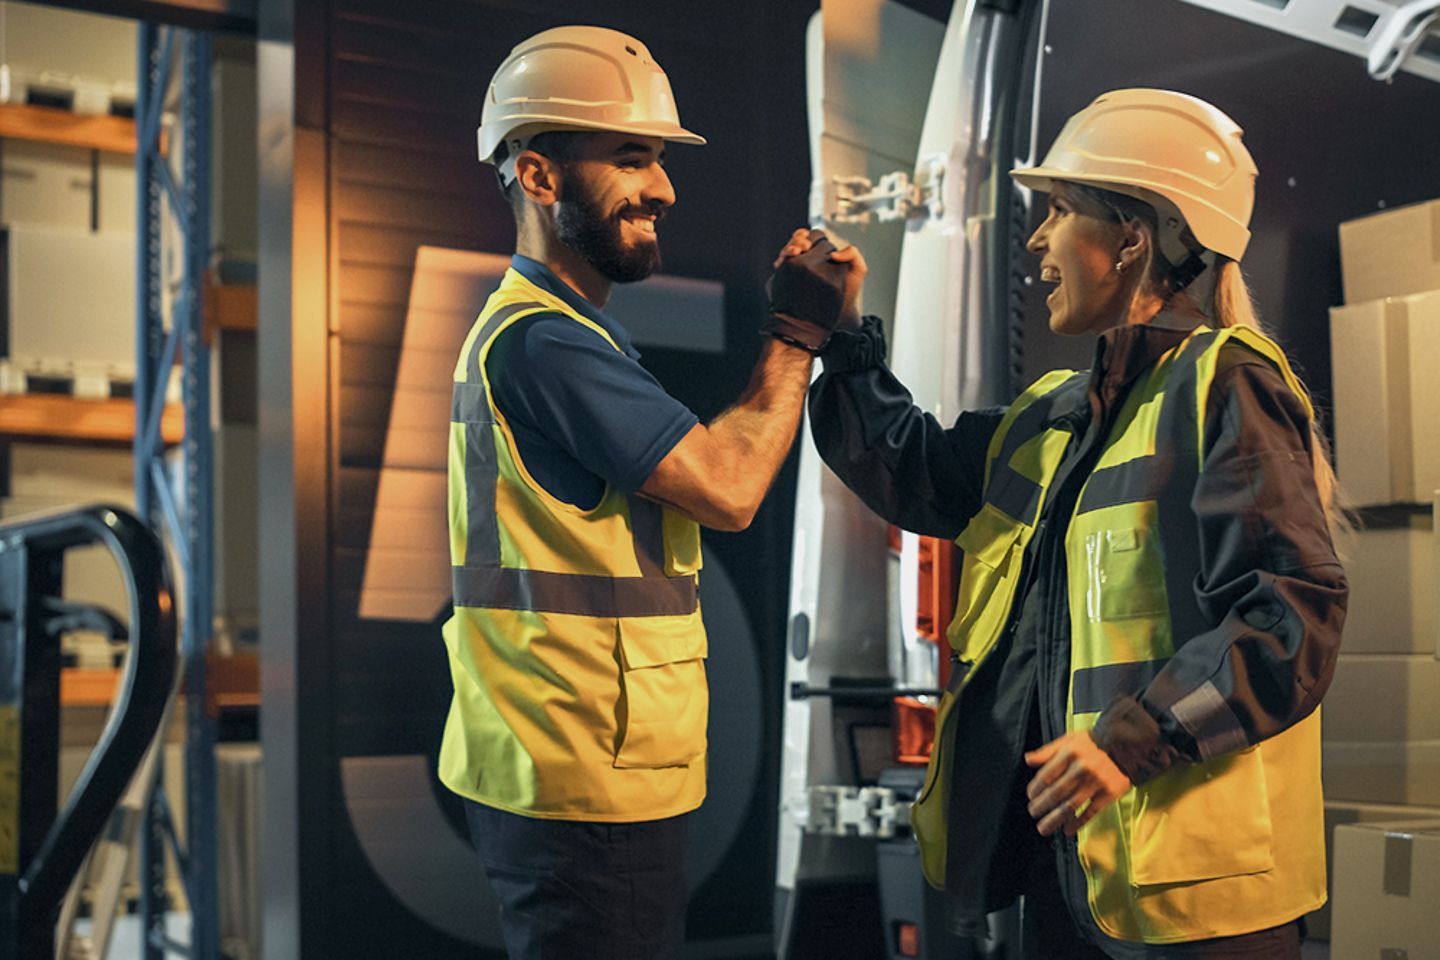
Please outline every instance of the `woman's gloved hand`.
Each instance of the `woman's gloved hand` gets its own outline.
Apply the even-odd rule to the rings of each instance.
[[[834,331],[859,329],[861,322],[859,307],[860,293],[867,267],[858,248],[851,246],[838,250],[822,230],[796,230],[775,262],[775,271],[767,285],[770,299],[770,314],[761,331],[816,354],[824,349]]]

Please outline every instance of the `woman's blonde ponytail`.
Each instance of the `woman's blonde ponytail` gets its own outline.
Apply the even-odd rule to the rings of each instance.
[[[1244,326],[1264,332],[1249,289],[1238,263],[1221,257],[1219,264],[1214,294],[1214,320],[1218,327]],[[1316,488],[1333,538],[1337,538],[1352,529],[1354,525],[1332,465],[1330,446],[1318,423],[1312,419],[1313,455]]]

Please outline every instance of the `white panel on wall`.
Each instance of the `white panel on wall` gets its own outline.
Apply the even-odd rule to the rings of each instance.
[[[724,289],[718,282],[660,275],[639,283],[614,285],[605,313],[617,320],[627,329],[636,345],[715,353],[724,352],[725,342]]]

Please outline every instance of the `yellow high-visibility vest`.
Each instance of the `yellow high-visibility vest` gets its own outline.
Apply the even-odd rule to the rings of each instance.
[[[1285,923],[1324,904],[1325,888],[1319,710],[1278,735],[1248,748],[1237,730],[1219,734],[1234,742],[1209,744],[1209,762],[1176,764],[1161,776],[1131,790],[1080,830],[1078,845],[1091,911],[1103,932],[1118,939],[1160,944],[1242,934]],[[1163,356],[1132,389],[1079,496],[1065,533],[1071,632],[1070,690],[1066,730],[1090,730],[1113,695],[1142,689],[1183,642],[1208,628],[1194,608],[1192,583],[1199,570],[1199,534],[1188,502],[1199,474],[1207,400],[1223,344],[1235,339],[1271,362],[1312,414],[1307,394],[1276,344],[1250,328],[1200,329]],[[965,553],[956,615],[947,635],[960,660],[973,665],[955,691],[942,697],[930,769],[912,818],[928,882],[943,887],[946,860],[945,831],[948,806],[965,798],[947,796],[955,699],[1004,632],[1016,602],[1022,556],[1033,535],[1071,434],[1060,426],[1046,426],[1057,409],[1076,403],[1086,390],[1086,374],[1056,370],[1037,381],[1009,408],[988,449],[983,507],[955,541]]]
[[[617,345],[603,328],[511,269],[488,301],[468,336],[455,369],[449,451],[449,520],[455,612],[443,629],[455,689],[440,750],[439,777],[453,791],[484,804],[531,817],[618,822],[658,819],[694,810],[704,799],[708,694],[704,665],[707,643],[696,591],[701,560],[699,530],[695,522],[654,502],[607,487],[598,506],[584,510],[552,497],[529,473],[487,381],[486,357],[498,335],[512,324],[535,313],[561,314]]]

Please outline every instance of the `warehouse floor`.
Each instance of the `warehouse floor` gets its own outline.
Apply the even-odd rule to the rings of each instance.
[[[133,916],[118,918],[107,960],[140,960],[140,934],[138,918]],[[172,914],[168,919],[168,932],[172,939],[183,943],[188,937],[189,927],[188,916]],[[1328,942],[1312,941],[1303,945],[1302,960],[1330,960],[1330,946]],[[234,960],[246,960],[238,957]]]

